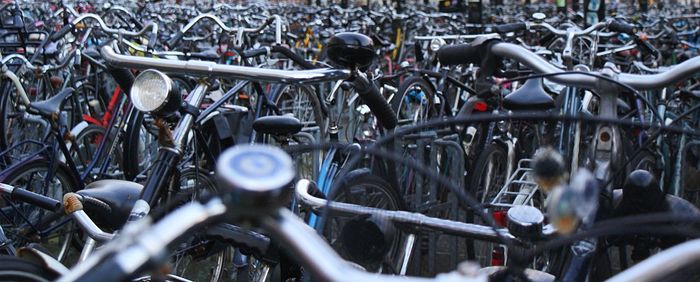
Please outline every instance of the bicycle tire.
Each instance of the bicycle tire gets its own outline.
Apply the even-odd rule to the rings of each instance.
[[[43,127],[33,125],[31,127],[23,121],[22,115],[15,111],[14,102],[11,92],[14,88],[14,85],[7,80],[0,92],[0,132],[4,132],[0,136],[0,151],[4,151],[10,148],[14,145],[25,140],[35,140],[40,139],[44,136],[39,136],[42,132]],[[7,155],[5,158],[9,165],[11,156]],[[16,138],[11,138],[16,135],[14,133],[22,134]],[[22,149],[19,153],[25,153]],[[30,135],[35,132],[37,134]]]
[[[381,177],[371,173],[369,170],[359,169],[350,173],[338,183],[337,190],[331,192],[332,201],[336,201],[361,205],[371,207],[375,207],[390,210],[406,210],[406,205],[404,200],[392,185]],[[359,197],[353,197],[360,202],[348,201],[343,197],[347,191],[356,188],[362,189],[370,187],[376,191],[373,193],[381,193],[387,199],[388,207],[379,207],[375,205],[369,204],[369,196]],[[394,236],[395,240],[390,248],[386,253],[390,263],[395,262],[395,257],[398,253],[401,241],[401,232],[396,228]],[[333,241],[333,235],[329,229],[334,224],[333,219],[329,219],[325,225],[323,232],[324,237],[331,242]],[[371,271],[377,271],[371,265],[360,265]],[[338,253],[342,256],[348,256],[347,252],[340,249]],[[334,246],[335,249],[341,246]]]
[[[97,148],[105,137],[105,128],[90,123],[88,126],[79,131],[76,135],[74,143],[70,147],[71,156],[73,159],[80,172],[85,172],[79,170],[83,169],[84,170],[91,161]],[[120,148],[116,147],[117,153],[111,156],[114,167],[123,167],[120,159],[123,155]],[[109,149],[106,146],[104,150]]]
[[[304,126],[301,132],[305,132],[304,128],[312,130],[312,134],[316,142],[321,142],[326,138],[327,126],[327,119],[325,119],[319,98],[314,89],[308,86],[298,85],[278,85],[272,92],[271,97],[273,97],[275,104],[281,112],[287,114],[291,113],[295,117],[301,121]],[[301,154],[295,157],[302,177],[315,180],[322,152],[318,151],[314,151]],[[264,139],[269,143],[275,142],[269,136]],[[288,107],[290,101],[292,108]],[[312,128],[317,127],[317,129]]]
[[[134,180],[144,168],[154,160],[157,155],[157,148],[155,154],[150,154],[150,161],[142,162],[140,156],[144,156],[142,149],[146,150],[152,144],[157,144],[157,137],[154,139],[141,139],[142,133],[149,134],[146,123],[145,114],[135,109],[133,109],[128,118],[122,145],[122,155],[124,174],[125,180]],[[148,138],[150,136],[145,134],[144,138]],[[150,145],[147,141],[153,141]]]
[[[468,190],[476,199],[482,203],[486,203],[492,201],[489,198],[499,192],[506,179],[504,178],[502,183],[494,182],[493,187],[489,187],[482,191],[478,189],[483,185],[482,181],[485,173],[487,173],[490,165],[499,163],[505,166],[507,162],[507,152],[501,145],[493,143],[487,146],[485,150],[480,153],[475,163],[474,168],[470,173]],[[486,250],[487,252],[493,244],[486,242],[480,242],[476,243],[474,239],[467,239],[467,256],[471,259],[479,259],[481,266],[486,266],[488,254],[481,252],[477,252],[477,246],[480,251]],[[467,213],[467,221],[472,222],[476,220],[473,212]],[[499,161],[495,158],[500,157],[504,158]]]
[[[320,101],[314,89],[308,86],[302,85],[278,85],[271,94],[271,97],[274,97],[274,102],[283,113],[287,113],[281,106],[282,99],[289,97],[294,98],[302,97],[298,94],[302,93],[304,97],[309,99],[309,105],[313,115],[314,124],[310,124],[318,126],[319,136],[320,139],[324,138],[326,133],[326,126],[323,112]],[[294,107],[295,112],[290,112],[303,123],[308,122],[306,116],[301,116],[296,110],[300,108],[303,109],[306,107]],[[295,90],[299,90],[297,95],[285,95],[290,93],[286,91],[291,91]],[[308,127],[306,123],[303,127]]]
[[[232,270],[234,248],[207,236],[194,235],[188,239],[183,241],[188,243],[181,244],[179,249],[171,256],[172,268],[174,274],[196,281],[231,281],[235,271]],[[180,186],[177,190],[187,194],[191,193],[192,200],[198,199],[200,190],[207,190],[215,193],[217,189],[216,183],[206,171],[192,168],[186,168],[180,174]],[[165,212],[161,210],[156,213],[162,213]]]
[[[58,278],[58,274],[47,268],[33,262],[17,257],[4,255],[0,255],[0,281],[34,282],[44,282],[53,281]]]
[[[420,102],[422,108],[423,103],[427,104],[425,112],[421,114],[421,118],[417,119],[413,118],[411,124],[416,122],[425,121],[438,112],[434,108],[434,104],[435,92],[432,85],[422,77],[416,76],[411,76],[403,81],[400,85],[396,95],[391,102],[392,109],[396,112],[399,121],[399,125],[406,123],[407,119],[415,115],[411,113],[406,113],[403,111],[407,105],[406,102]],[[420,92],[414,94],[410,91],[416,89],[417,86]]]
[[[45,159],[35,159],[16,167],[0,178],[0,182],[48,196],[61,201],[64,194],[68,192],[74,192],[79,182],[66,166],[61,164],[57,164],[54,180],[58,180],[61,186],[60,191],[34,191],[38,189],[27,189],[27,185],[22,185],[21,179],[29,173],[36,172],[48,172],[50,165],[49,160]],[[63,240],[59,238],[57,244],[53,244],[54,237],[48,236],[42,238],[42,245],[55,254],[60,261],[66,258],[63,254],[68,251],[70,244],[64,243],[72,241],[72,235],[67,230],[68,237]],[[28,217],[39,231],[53,223],[43,219],[48,218],[51,214],[31,205],[27,204],[27,210],[35,209]],[[7,228],[2,226],[8,238],[12,238],[15,228]],[[11,224],[10,227],[21,226],[22,222],[8,222],[3,218],[3,225]],[[15,238],[13,242],[20,242],[29,243],[24,240],[26,233],[19,238]],[[58,231],[64,228],[70,229],[70,225],[67,225],[56,230]],[[40,175],[40,180],[45,180]],[[6,202],[2,201],[3,207]],[[20,247],[22,244],[14,247]]]

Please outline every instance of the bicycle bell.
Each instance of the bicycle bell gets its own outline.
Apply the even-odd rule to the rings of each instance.
[[[227,193],[226,198],[234,208],[244,213],[253,213],[274,210],[288,203],[293,191],[291,184],[295,177],[295,169],[294,164],[290,156],[280,148],[268,145],[258,144],[247,144],[232,147],[223,152],[217,162],[216,169],[220,185],[221,192]]]

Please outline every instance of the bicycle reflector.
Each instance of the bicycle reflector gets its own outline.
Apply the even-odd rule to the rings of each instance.
[[[142,72],[137,76],[132,86],[130,93],[131,101],[138,110],[156,115],[165,117],[170,115],[178,110],[181,104],[182,100],[178,86],[165,74],[156,70],[150,69]]]
[[[290,156],[280,148],[268,145],[255,144],[238,145],[224,151],[218,159],[216,169],[221,191],[225,193],[224,198],[234,207],[244,213],[256,213],[263,211],[275,210],[281,206],[288,203],[293,191],[291,183],[295,177],[295,171],[294,164]]]

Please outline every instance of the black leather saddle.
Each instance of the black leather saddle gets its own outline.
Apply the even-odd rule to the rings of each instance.
[[[57,94],[46,100],[38,102],[34,102],[29,105],[30,108],[34,110],[41,115],[45,116],[49,116],[60,113],[60,110],[64,102],[75,90],[71,88],[66,88],[61,91]]]
[[[295,134],[301,131],[303,127],[302,123],[296,118],[292,116],[286,115],[279,116],[266,116],[258,118],[253,122],[253,128],[255,131],[260,133],[278,136],[287,136]]]
[[[503,100],[503,105],[505,109],[516,111],[531,110],[529,111],[548,110],[555,107],[555,101],[545,89],[543,85],[543,78],[535,78],[533,79],[529,79],[519,88],[507,96]]]
[[[120,229],[125,224],[136,201],[139,199],[143,186],[137,183],[123,180],[100,180],[89,184],[84,189],[77,192],[77,194],[83,197],[83,206],[85,211],[96,223],[99,227],[113,230]]]

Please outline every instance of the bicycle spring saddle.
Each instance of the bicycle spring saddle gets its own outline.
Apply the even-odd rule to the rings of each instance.
[[[134,182],[121,180],[100,180],[88,184],[84,189],[75,193],[83,197],[83,206],[85,211],[96,223],[99,227],[114,230],[121,228],[126,221],[135,203],[139,198],[143,185]]]
[[[543,78],[535,78],[533,79],[529,79],[519,88],[504,98],[503,103],[504,108],[515,111],[520,111],[527,110],[531,111],[544,110],[548,110],[555,107],[555,101],[545,89],[543,85]]]

